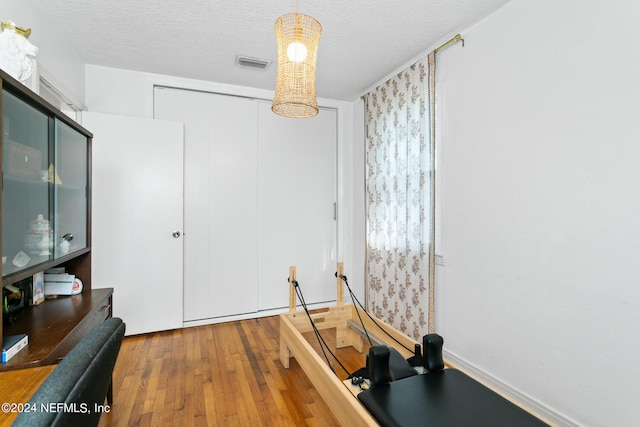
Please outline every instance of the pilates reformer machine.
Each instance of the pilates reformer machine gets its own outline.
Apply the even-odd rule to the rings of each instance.
[[[331,409],[334,416],[344,426],[371,426],[408,427],[412,426],[461,427],[485,426],[490,427],[544,426],[548,425],[524,409],[445,362],[442,357],[443,339],[437,334],[426,335],[421,344],[369,314],[352,293],[343,271],[343,263],[337,263],[337,305],[309,313],[296,277],[296,267],[290,267],[288,280],[290,288],[289,312],[280,315],[280,360],[285,368],[289,368],[290,357],[294,357],[316,389]],[[365,367],[344,380],[339,379],[325,354],[325,361],[302,334],[312,332],[321,340],[320,330],[334,329],[336,348],[352,347],[362,354],[367,339],[370,344]],[[344,287],[345,283],[353,300],[352,304],[344,304]],[[296,310],[296,296],[304,309]]]

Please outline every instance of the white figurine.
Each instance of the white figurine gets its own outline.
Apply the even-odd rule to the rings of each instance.
[[[0,68],[16,79],[23,83],[29,79],[33,71],[32,63],[39,49],[27,40],[31,30],[26,30],[16,26],[12,21],[6,21],[1,24],[2,31],[0,34]]]

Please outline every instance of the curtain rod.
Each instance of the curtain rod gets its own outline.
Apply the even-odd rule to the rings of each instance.
[[[461,42],[462,43],[462,47],[464,47],[464,40],[460,34],[456,34],[455,36],[441,45],[435,49],[434,50],[435,54],[442,50],[448,47],[452,44],[457,42]],[[359,99],[364,100],[365,99],[365,95],[361,95]]]
[[[462,45],[463,48],[464,46],[464,40],[461,36],[460,34],[456,34],[455,36],[440,46],[435,49],[436,54],[437,53],[442,50],[450,46],[450,45],[459,41],[461,41]]]

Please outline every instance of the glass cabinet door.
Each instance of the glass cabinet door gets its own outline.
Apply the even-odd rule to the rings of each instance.
[[[49,116],[27,104],[4,88],[2,94],[2,235],[3,277],[34,265],[51,260],[54,237],[54,230],[50,225],[51,214],[49,174],[51,134],[53,121]]]
[[[58,258],[67,254],[87,247],[87,205],[88,171],[87,165],[88,159],[87,138],[63,122],[56,119],[55,124],[55,168],[51,172],[50,178],[53,188],[53,202],[55,239],[54,250],[54,258]]]

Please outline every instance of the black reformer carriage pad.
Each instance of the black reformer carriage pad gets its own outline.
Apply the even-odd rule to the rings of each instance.
[[[531,427],[548,426],[544,422],[460,371],[452,368],[445,369],[442,357],[443,338],[436,334],[429,334],[423,338],[423,364],[428,373],[398,378],[393,378],[390,360],[393,353],[387,346],[372,346],[369,351],[368,364],[371,388],[358,394],[358,398],[378,422],[384,427],[409,427],[418,426],[441,427]]]

